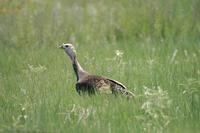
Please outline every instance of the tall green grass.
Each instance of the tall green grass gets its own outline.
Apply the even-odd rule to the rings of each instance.
[[[150,1],[144,0],[121,1],[107,0],[98,1],[82,0],[75,1],[71,0],[53,0],[49,1],[29,0],[0,1],[0,110],[1,114],[0,121],[0,132],[115,132],[199,132],[200,108],[200,10],[200,4],[199,0],[154,0]],[[120,81],[136,94],[135,99],[128,101],[122,96],[117,97],[110,95],[99,95],[90,97],[78,95],[75,90],[76,79],[72,67],[68,58],[62,50],[58,49],[58,45],[64,42],[70,42],[75,44],[77,51],[79,61],[85,69],[94,74],[107,76]]]

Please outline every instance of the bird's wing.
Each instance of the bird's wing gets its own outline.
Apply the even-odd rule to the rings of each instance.
[[[105,77],[105,78],[111,82],[120,86],[124,89],[126,89],[126,87],[121,83],[120,82],[113,79],[112,79]]]
[[[90,94],[95,93],[95,90],[101,93],[105,93],[109,94],[110,93],[116,92],[123,93],[121,94],[128,96],[126,97],[130,98],[134,97],[134,95],[131,91],[127,90],[125,86],[121,83],[117,81],[106,77],[92,75],[88,75],[90,76],[85,77],[85,79],[80,82],[78,82],[76,88],[79,93],[81,89],[83,91],[88,91],[89,93]]]
[[[113,87],[115,92],[119,92],[126,96],[127,98],[131,98],[135,97],[134,93],[130,92],[132,91],[127,90],[127,88],[121,83],[115,80],[107,78],[107,80],[114,84],[114,86]]]

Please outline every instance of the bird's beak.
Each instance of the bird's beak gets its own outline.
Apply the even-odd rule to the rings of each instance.
[[[63,49],[63,45],[60,45],[59,48]]]

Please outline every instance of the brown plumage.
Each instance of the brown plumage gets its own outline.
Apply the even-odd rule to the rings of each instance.
[[[77,81],[76,85],[76,89],[79,94],[84,93],[86,93],[90,95],[92,94],[99,93],[107,93],[107,94],[111,93],[115,94],[120,93],[130,98],[134,97],[134,94],[126,89],[126,87],[121,83],[117,81],[106,77],[100,76],[92,75],[87,72],[82,68],[77,60],[76,56],[76,52],[73,45],[71,44],[63,44],[59,47],[63,49],[64,49],[70,58],[72,62],[74,71],[76,75]]]

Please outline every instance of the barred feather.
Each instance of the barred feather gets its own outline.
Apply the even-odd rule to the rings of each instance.
[[[125,86],[121,83],[115,80],[99,76],[89,75],[88,76],[78,82],[76,88],[79,93],[84,92],[88,92],[90,94],[95,94],[97,92],[101,93],[105,93],[109,94],[112,93],[117,94],[115,93],[120,93],[130,98],[134,97],[134,94],[130,91],[127,90]]]

